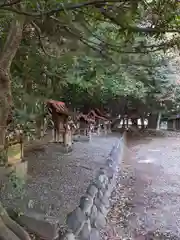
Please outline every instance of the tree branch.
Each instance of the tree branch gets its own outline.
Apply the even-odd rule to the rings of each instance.
[[[24,24],[25,20],[25,16],[17,16],[12,20],[9,32],[5,43],[1,53],[0,56],[0,64],[1,68],[8,69],[9,71],[10,66],[15,55],[18,49],[21,42],[23,29]]]
[[[14,12],[18,14],[29,16],[37,17],[41,17],[43,15],[52,15],[59,12],[63,12],[65,10],[63,9],[70,10],[74,10],[90,6],[101,5],[99,4],[116,3],[121,2],[121,0],[91,0],[93,1],[89,1],[75,4],[70,3],[66,4],[60,4],[62,5],[58,8],[47,11],[37,13],[35,12],[29,12],[21,11],[17,9],[8,7],[4,7],[0,8],[6,11],[9,11]]]
[[[21,2],[21,0],[13,0],[10,2],[6,2],[8,3],[4,2],[3,4],[0,4],[0,8],[7,7],[9,7],[17,4]]]
[[[32,21],[31,23],[33,27],[34,25],[34,27],[36,31],[38,36],[39,42],[41,48],[45,54],[46,55],[53,58],[57,58],[57,56],[53,55],[52,55],[49,53],[47,51],[44,46],[43,42],[42,41],[41,33],[41,29],[37,26],[35,22]]]
[[[145,49],[145,52],[154,50],[155,51],[163,50],[165,47],[169,47],[170,48],[176,45],[176,43],[179,43],[179,38],[177,39],[172,39],[168,41],[159,43],[159,44],[144,45],[143,43],[139,43],[141,44],[138,46],[132,46],[134,49],[136,53],[138,49]],[[111,50],[112,49],[116,50],[117,47],[117,51],[121,53],[122,51],[118,50],[124,48],[127,46],[112,44],[104,40],[96,34],[91,31],[87,25],[85,25],[88,24],[86,20],[84,20],[85,22],[87,24],[83,24],[82,22],[82,26],[94,37],[101,42],[107,46],[109,46]],[[151,49],[152,50],[147,50],[147,49]],[[139,51],[142,52],[143,54],[143,51]]]
[[[113,23],[121,27],[119,30],[119,31],[123,31],[128,30],[129,32],[142,33],[180,33],[180,29],[179,28],[177,29],[163,29],[148,27],[142,27],[130,26],[130,25],[126,27],[122,26],[118,20],[113,17],[103,9],[97,8],[104,17],[104,18],[108,19]]]

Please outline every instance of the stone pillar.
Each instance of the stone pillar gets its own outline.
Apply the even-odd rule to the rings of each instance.
[[[68,132],[68,135],[69,139],[68,140],[69,144],[68,144],[71,148],[72,146],[72,132],[71,128]]]
[[[89,134],[89,139],[91,142],[92,138],[92,134],[90,129]]]
[[[107,124],[104,123],[104,132],[106,136],[107,134]]]
[[[63,133],[61,131],[59,134],[59,143],[63,143]]]
[[[65,131],[64,136],[63,142],[65,146],[68,146],[69,141],[67,140],[69,140],[68,131]]]
[[[100,133],[100,124],[98,124],[97,129],[97,134],[99,137]]]

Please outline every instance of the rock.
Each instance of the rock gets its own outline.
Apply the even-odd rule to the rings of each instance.
[[[113,162],[112,158],[108,158],[106,162],[106,164],[108,167],[112,167],[113,163]]]
[[[79,239],[84,240],[89,240],[89,238],[91,230],[91,226],[89,221],[85,223],[80,233],[79,234]]]
[[[93,205],[91,210],[90,219],[91,224],[93,224],[97,216],[97,207],[94,205]]]
[[[104,195],[102,191],[100,189],[97,194],[97,198],[102,199]]]
[[[103,204],[101,200],[97,198],[98,199],[95,199],[94,203],[98,210],[99,211],[106,216],[108,212],[108,208]]]
[[[64,236],[59,239],[60,240],[75,240],[75,237],[73,233],[66,233]]]
[[[108,167],[106,175],[108,178],[108,180],[112,179],[115,172],[115,171],[112,167]]]
[[[106,208],[109,208],[110,207],[110,203],[108,198],[105,196],[101,199],[101,201]]]
[[[93,199],[95,197],[98,191],[97,187],[93,184],[89,185],[89,186],[86,192],[86,193],[92,197]]]
[[[80,205],[79,206],[83,212],[84,213],[88,216],[90,215],[92,206],[93,206],[93,198],[90,196],[86,195],[86,196],[81,197],[80,201]]]
[[[105,227],[106,223],[106,217],[99,211],[98,211],[96,220],[95,220],[94,224],[95,228],[100,229],[104,227]]]
[[[56,239],[59,235],[59,221],[57,218],[53,217],[48,217],[43,214],[41,214],[33,212],[26,212],[25,214],[18,217],[17,220],[18,223],[26,228],[30,231],[36,234],[40,237],[46,240],[51,240]]]
[[[68,214],[67,219],[67,224],[68,226],[73,232],[75,235],[80,230],[86,221],[87,219],[86,215],[85,215],[81,209],[81,207],[80,209],[79,207],[75,209],[72,213]]]
[[[27,175],[28,163],[27,161],[20,161],[22,162],[18,162],[12,165],[12,167],[16,175],[21,178],[25,180],[27,179]]]
[[[109,198],[110,198],[112,190],[113,190],[113,187],[111,185],[107,187],[109,188],[105,191],[104,196],[104,197]],[[111,187],[110,188],[110,186],[111,186]]]
[[[77,136],[73,136],[73,141],[78,142],[89,142],[90,141],[90,137],[88,136],[83,135],[79,135]]]
[[[109,209],[108,209],[102,204],[101,204],[98,209],[99,209],[100,212],[105,216],[107,216]]]
[[[100,236],[99,232],[96,228],[92,228],[91,231],[90,235],[89,240],[100,240]]]
[[[94,182],[94,183],[98,189],[105,189],[106,187],[106,176],[104,175],[98,175]]]

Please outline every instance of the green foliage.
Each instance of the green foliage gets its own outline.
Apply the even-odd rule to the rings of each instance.
[[[147,105],[146,111],[155,111],[162,107],[162,101],[167,91],[174,88],[168,76],[170,71],[164,62],[169,62],[167,55],[162,52],[175,46],[179,48],[179,5],[178,1],[144,1],[144,0],[120,2],[113,1],[107,2],[88,2],[73,0],[66,2],[58,0],[46,1],[25,0],[22,5],[6,6],[0,5],[0,22],[2,27],[0,33],[0,40],[3,45],[12,17],[17,17],[14,13],[27,15],[24,31],[22,42],[11,67],[12,79],[12,95],[14,100],[16,121],[22,126],[28,134],[39,117],[43,117],[46,110],[43,103],[48,99],[64,100],[73,107],[86,108],[105,106],[112,108],[111,101],[123,102],[136,108]],[[167,109],[171,104],[166,101]],[[56,55],[54,59],[51,54]]]
[[[9,192],[9,197],[12,198],[23,198],[23,197],[25,193],[25,181],[14,172],[12,172],[9,177],[7,187],[8,188],[10,193]]]

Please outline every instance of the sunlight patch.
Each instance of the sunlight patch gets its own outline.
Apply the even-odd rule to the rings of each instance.
[[[155,159],[149,158],[148,159],[140,160],[139,159],[138,163],[151,163],[155,162]]]
[[[159,149],[148,149],[148,151],[155,152],[159,152],[161,150]]]

